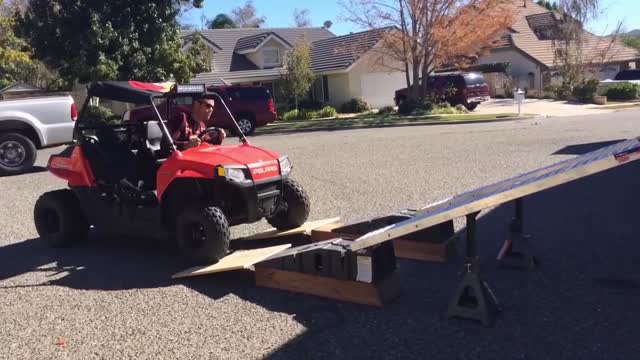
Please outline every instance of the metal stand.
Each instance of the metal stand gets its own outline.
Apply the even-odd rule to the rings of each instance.
[[[462,281],[458,286],[449,304],[447,316],[474,320],[482,322],[484,326],[492,326],[499,311],[497,300],[487,283],[481,280],[479,270],[479,259],[477,255],[476,226],[476,218],[479,212],[477,212],[466,216],[466,254],[464,275]]]
[[[501,266],[506,267],[527,270],[532,270],[537,266],[538,260],[532,254],[529,242],[530,236],[523,233],[523,199],[519,198],[515,200],[515,214],[511,221],[509,228],[510,233],[509,237],[505,242],[496,258]]]

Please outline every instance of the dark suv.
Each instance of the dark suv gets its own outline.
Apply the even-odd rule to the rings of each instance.
[[[278,117],[275,108],[275,104],[271,95],[264,87],[258,86],[248,86],[226,85],[224,86],[209,86],[208,91],[216,92],[224,99],[244,135],[251,135],[255,131],[256,127],[263,126],[275,121]],[[207,126],[214,126],[227,129],[233,132],[235,128],[227,112],[221,104],[216,103],[214,112],[211,118],[212,122]],[[149,120],[155,116],[153,109],[148,106],[144,106],[129,111],[125,116],[125,121],[137,122]],[[173,112],[189,111],[192,101],[192,97],[176,97],[175,102],[177,106],[172,107]],[[164,117],[166,110],[166,103],[159,103],[156,107]]]
[[[277,120],[277,115],[274,101],[270,93],[264,87],[258,86],[248,86],[226,85],[224,86],[209,86],[208,90],[217,93],[224,99],[240,128],[245,135],[251,135],[257,126],[264,126]],[[221,106],[216,106],[213,116],[215,126],[225,127],[229,125],[231,121],[226,111]]]
[[[461,104],[471,111],[475,109],[480,103],[489,100],[489,86],[481,73],[441,73],[439,74],[432,74],[428,76],[427,81],[428,97],[439,99],[442,101],[447,102],[453,106]],[[398,106],[408,98],[408,92],[406,88],[395,91],[395,102]]]

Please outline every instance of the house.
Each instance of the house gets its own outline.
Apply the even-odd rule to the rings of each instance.
[[[387,29],[370,30],[341,36],[337,36],[325,28],[241,28],[239,29],[218,29],[198,30],[209,49],[210,63],[210,71],[196,75],[190,83],[260,85],[266,87],[278,102],[282,98],[277,83],[283,72],[283,59],[287,51],[291,50],[299,40],[305,37],[311,44],[311,68],[316,76],[310,95],[315,100],[337,107],[353,98],[360,97],[375,108],[393,104],[394,90],[407,86],[405,76],[400,66],[391,62],[380,55],[381,38]],[[194,31],[182,31],[183,49],[188,49],[192,42]]]
[[[501,62],[507,62],[511,64],[511,72],[514,82],[511,86],[527,89],[529,93],[542,91],[548,84],[562,82],[562,75],[558,67],[558,60],[562,55],[564,50],[558,44],[555,31],[561,21],[561,15],[542,6],[535,4],[533,0],[514,0],[514,8],[516,17],[513,25],[500,34],[488,48],[489,53],[480,57],[476,63],[483,64]],[[624,69],[633,68],[640,64],[640,54],[637,50],[617,42],[611,43],[610,39],[603,37],[599,37],[583,29],[583,52],[582,57],[585,66],[595,65],[597,76],[600,80],[613,78],[617,72]]]

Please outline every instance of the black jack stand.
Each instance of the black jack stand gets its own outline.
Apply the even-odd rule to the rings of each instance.
[[[519,198],[515,200],[515,214],[511,221],[509,228],[509,237],[504,243],[497,257],[500,266],[510,268],[525,270],[532,270],[539,264],[538,260],[533,256],[529,242],[530,236],[524,234],[523,217],[523,198]]]
[[[454,317],[480,321],[485,326],[492,326],[495,321],[496,314],[500,311],[497,300],[487,283],[481,280],[479,268],[480,263],[477,253],[476,226],[476,218],[479,212],[477,212],[466,216],[466,250],[465,269],[462,281],[458,286],[449,304],[447,315],[449,318]]]

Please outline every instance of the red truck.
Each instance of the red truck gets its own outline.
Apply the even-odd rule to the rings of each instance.
[[[487,101],[490,97],[488,84],[481,73],[469,72],[471,73],[454,72],[456,73],[439,73],[429,75],[427,81],[428,97],[433,97],[442,99],[453,106],[461,104],[471,111],[475,109],[480,103]],[[408,98],[408,92],[406,88],[395,91],[395,103],[398,106]]]
[[[252,135],[257,127],[264,126],[277,120],[277,115],[274,101],[270,93],[265,88],[258,86],[225,85],[223,86],[209,86],[207,90],[218,94],[224,100],[244,135]],[[220,127],[234,131],[235,126],[223,106],[217,102],[211,118],[212,122],[208,126]],[[136,122],[145,121],[155,117],[153,109],[149,106],[144,106],[129,111],[125,116],[125,121]],[[191,103],[191,97],[178,97],[174,100],[176,106],[171,107],[172,113],[190,111]],[[162,116],[170,117],[174,114],[166,114],[166,103],[157,104],[158,110]]]

